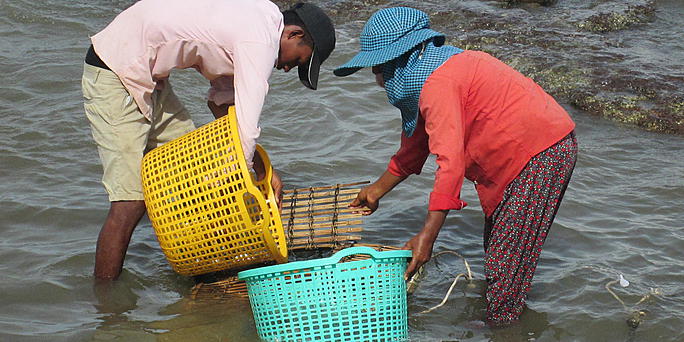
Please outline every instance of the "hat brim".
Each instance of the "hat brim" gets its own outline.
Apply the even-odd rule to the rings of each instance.
[[[370,51],[361,51],[349,61],[335,69],[333,72],[336,76],[348,76],[363,68],[382,64],[399,57],[419,44],[432,38],[435,38],[435,45],[438,46],[444,45],[445,37],[442,33],[429,29],[423,29],[411,32],[398,40],[381,49]]]
[[[316,52],[315,45],[312,51],[312,55],[310,61],[308,65],[302,65],[298,66],[298,72],[300,80],[308,89],[316,90],[318,81],[321,63],[319,56],[320,54]]]

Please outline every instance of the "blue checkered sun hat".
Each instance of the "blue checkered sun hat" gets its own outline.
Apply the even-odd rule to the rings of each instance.
[[[429,19],[426,13],[412,8],[404,7],[395,7],[380,10],[373,14],[364,27],[360,37],[361,51],[348,62],[334,70],[334,74],[338,76],[347,76],[363,68],[382,64],[398,57],[425,41],[434,38],[437,46],[442,45],[446,37],[441,33],[430,29]]]
[[[429,20],[427,14],[415,9],[404,7],[395,7],[381,10],[375,13],[365,25],[360,38],[361,51],[348,62],[334,70],[334,75],[343,76],[349,75],[365,67],[381,65],[385,89],[390,103],[401,111],[402,121],[402,129],[408,137],[412,136],[417,124],[419,99],[423,84],[430,74],[452,56],[464,51],[458,48],[443,45],[445,40],[444,35],[429,28]]]

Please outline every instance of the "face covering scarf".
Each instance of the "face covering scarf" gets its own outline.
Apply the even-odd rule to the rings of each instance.
[[[415,47],[401,56],[384,64],[382,68],[385,88],[390,103],[401,111],[402,121],[402,129],[407,137],[411,137],[415,129],[419,111],[418,104],[423,84],[430,74],[452,56],[462,52],[460,48],[444,45],[439,47],[435,46],[433,40],[429,40]]]

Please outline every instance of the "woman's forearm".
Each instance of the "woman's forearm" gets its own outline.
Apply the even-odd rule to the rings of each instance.
[[[393,174],[386,170],[372,185],[374,196],[378,200],[391,190],[397,185],[407,178],[407,176],[397,176]]]

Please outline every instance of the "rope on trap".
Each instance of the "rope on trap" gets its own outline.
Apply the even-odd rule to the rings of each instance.
[[[437,257],[444,254],[452,254],[457,256],[463,260],[467,273],[460,273],[455,276],[454,280],[449,288],[442,301],[438,304],[426,310],[419,312],[419,314],[425,314],[430,312],[438,308],[443,306],[447,301],[454,288],[458,281],[461,277],[465,277],[469,282],[473,279],[471,270],[467,259],[455,251],[448,250],[446,251],[442,251],[437,253],[432,256],[431,260],[436,260]],[[407,284],[407,292],[410,294],[414,292],[424,275],[424,264],[418,270],[411,278]]]
[[[619,283],[621,287],[628,287],[630,283],[620,274],[617,280],[613,280],[606,283],[605,288],[617,301],[621,303],[626,312],[630,312],[630,316],[626,321],[627,325],[632,329],[637,329],[648,311],[637,309],[630,309],[626,303],[612,290],[611,286]],[[662,294],[661,290],[657,288],[650,288],[650,292],[642,296],[640,300],[631,306],[634,308],[648,300],[653,296]]]
[[[283,215],[290,216],[282,221],[287,223],[287,243],[288,249],[299,249],[314,250],[318,248],[334,248],[358,241],[362,238],[358,233],[362,232],[362,214],[356,209],[347,207],[361,190],[360,186],[367,185],[368,181],[349,184],[337,184],[329,186],[303,188],[283,191],[282,210]]]
[[[331,234],[333,242],[333,248],[339,247],[337,240],[337,225],[339,217],[339,205],[334,205],[333,212],[331,223]],[[335,185],[335,190],[333,202],[336,204],[340,203],[339,202],[340,183]]]

